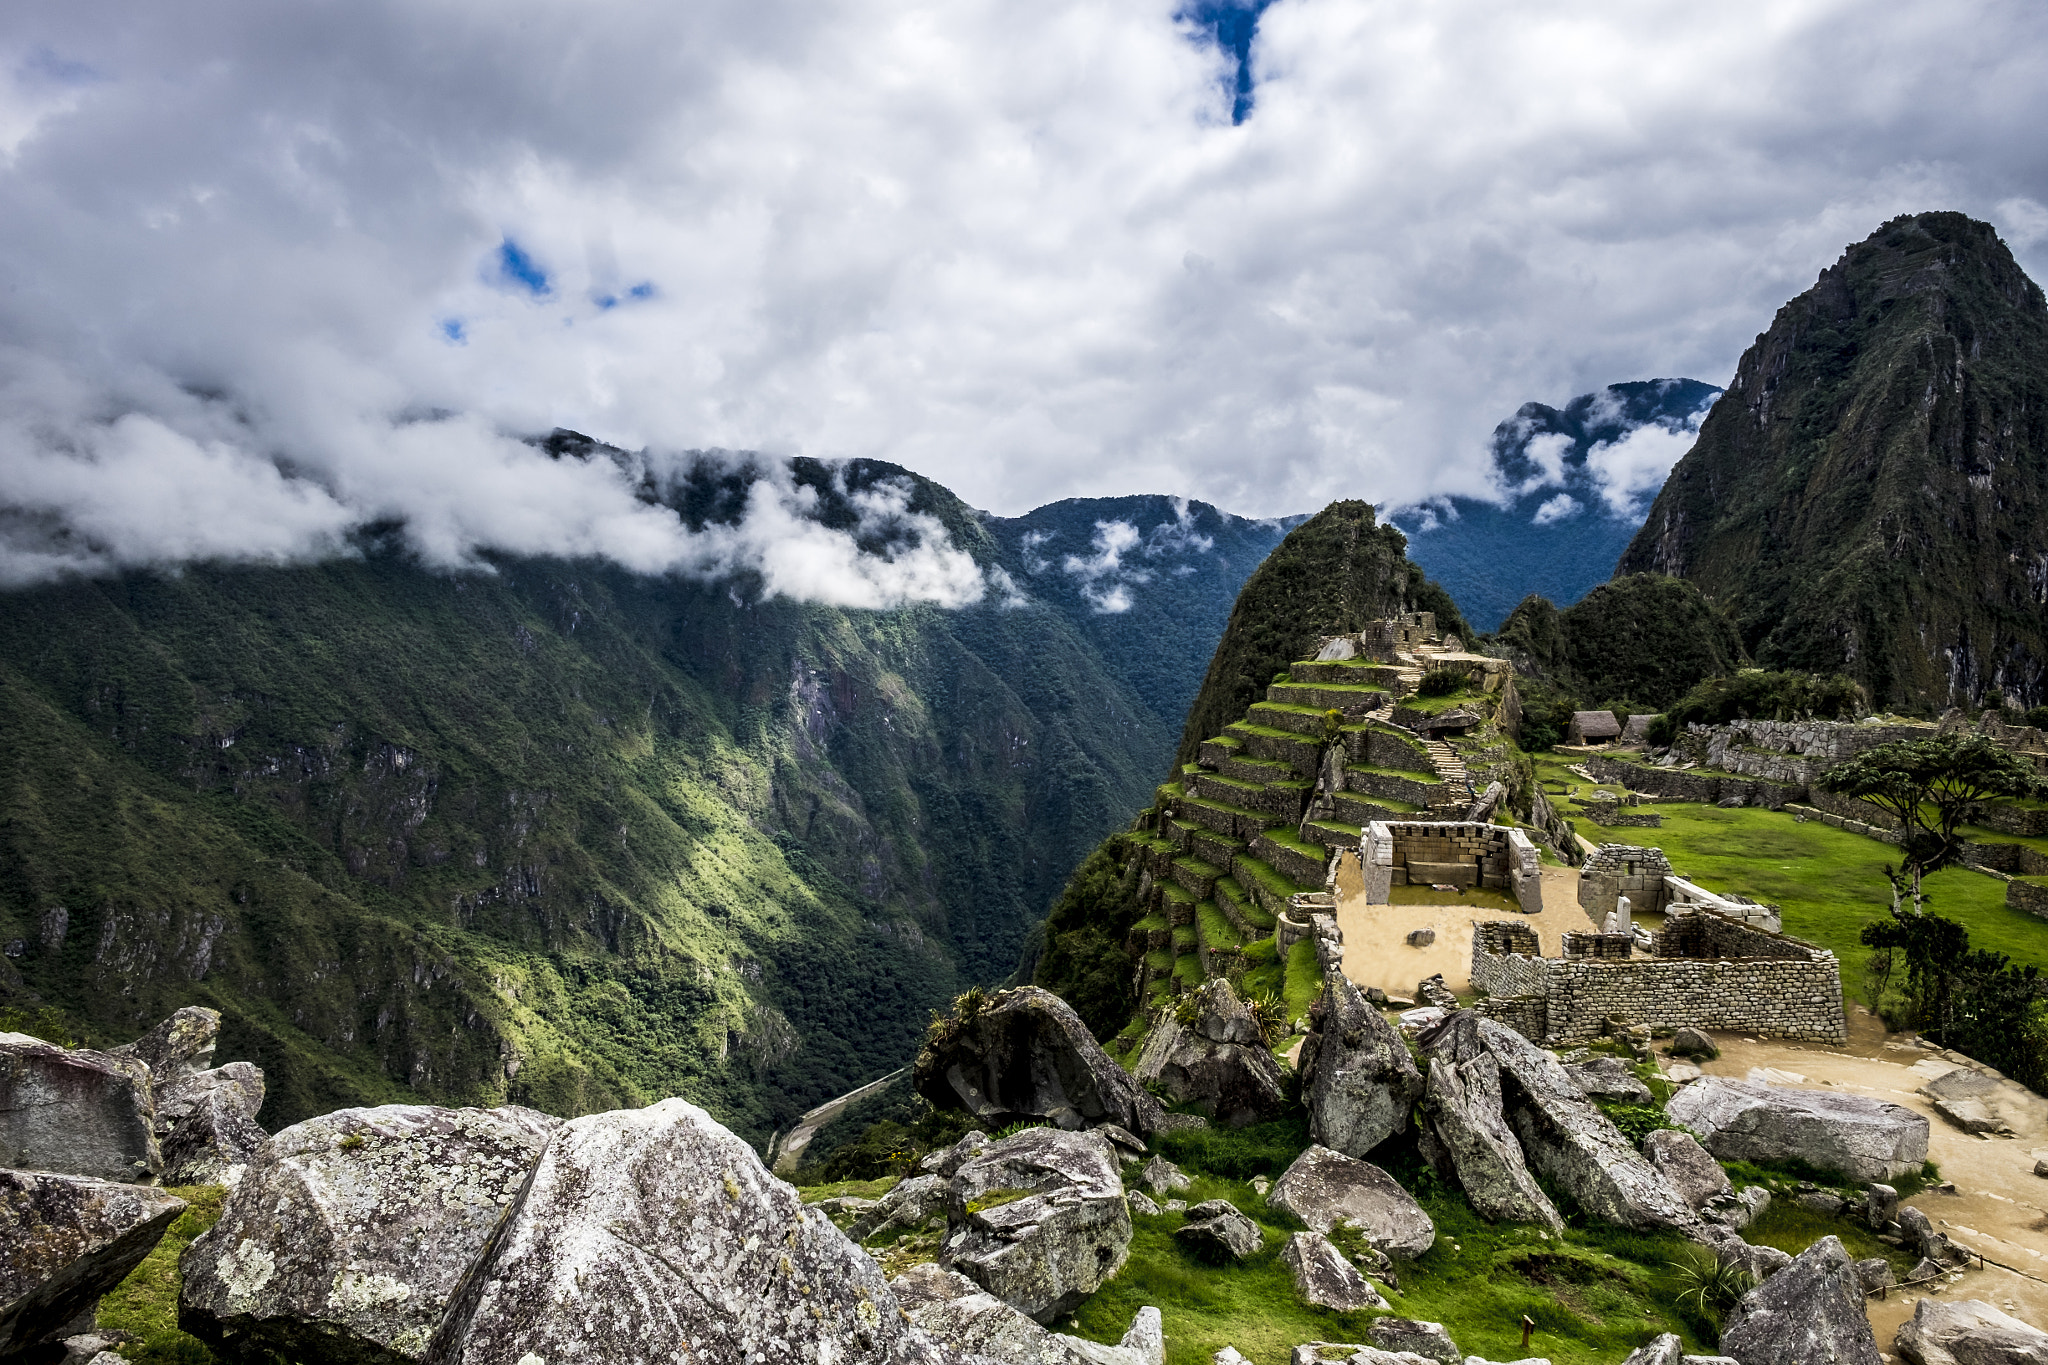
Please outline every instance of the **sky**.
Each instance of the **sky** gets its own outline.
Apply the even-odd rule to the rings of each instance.
[[[0,11],[0,583],[211,558],[271,563],[341,552],[365,522],[397,522],[425,560],[459,568],[486,551],[601,555],[649,572],[760,567],[802,512],[803,491],[771,477],[757,485],[758,535],[708,543],[632,497],[627,471],[545,457],[519,438],[565,425],[638,452],[656,470],[699,448],[894,460],[1005,516],[1060,497],[1165,492],[1257,516],[1304,512],[1344,496],[1390,505],[1490,489],[1489,433],[1529,399],[1556,404],[1614,381],[1682,375],[1725,385],[1743,348],[1847,246],[1899,212],[1955,208],[1994,223],[2036,280],[2048,263],[2048,7],[2034,1],[1502,2],[1043,0],[1031,6],[867,0],[436,0],[148,5],[69,0]],[[859,602],[975,600],[958,555],[939,540],[853,593]],[[848,574],[842,546],[803,560],[786,591],[815,597]]]

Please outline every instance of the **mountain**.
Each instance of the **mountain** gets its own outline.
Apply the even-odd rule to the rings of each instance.
[[[1541,719],[1561,735],[1573,709],[1665,710],[1703,678],[1728,675],[1746,663],[1735,630],[1694,585],[1658,574],[1637,574],[1598,584],[1580,601],[1562,610],[1533,593],[1515,608],[1494,640],[1514,662],[1531,712],[1536,709],[1537,679],[1560,694],[1556,701],[1565,714]],[[1525,733],[1523,747],[1540,747]]]
[[[1491,442],[1496,499],[1450,497],[1390,510],[1384,515],[1408,532],[1409,556],[1456,598],[1473,627],[1493,632],[1527,593],[1536,593],[1567,607],[1608,576],[1643,520],[1643,500],[1692,441],[1721,390],[1693,379],[1662,379],[1618,384],[1574,398],[1561,409],[1531,401],[1496,428]]]
[[[200,565],[0,593],[0,1013],[55,1008],[85,1041],[118,1041],[186,1003],[224,1011],[223,1052],[267,1069],[271,1126],[346,1104],[404,1099],[521,1103],[570,1114],[681,1093],[759,1142],[803,1110],[909,1059],[929,1011],[968,983],[1005,977],[1071,867],[1151,792],[1180,722],[1135,687],[1159,631],[1200,659],[1221,626],[1210,600],[1251,570],[1263,525],[1160,499],[1124,499],[997,520],[897,466],[705,456],[645,489],[695,530],[840,556],[838,572],[915,567],[920,552],[988,589],[970,604],[866,610],[792,601],[759,569],[702,579],[639,576],[603,562],[505,558],[456,574],[422,567],[385,527],[362,535],[350,557],[291,567]],[[1115,576],[1044,567],[1058,538],[1092,537],[1095,520],[1135,528],[1140,548]],[[631,459],[571,432],[544,443],[556,459]],[[802,515],[756,525],[760,489],[780,479]],[[1126,608],[1103,611],[1085,601],[1084,580]],[[1171,546],[1153,516],[1192,528]]]
[[[1620,573],[1652,571],[1688,578],[1731,613],[1747,649],[1763,667],[1853,675],[1880,705],[1925,712],[1980,703],[1994,690],[2021,707],[2048,702],[2048,303],[1990,226],[1953,212],[1894,218],[1822,273],[1814,287],[1786,304],[1742,358],[1729,390],[1702,425],[1698,441],[1674,469],[1620,562]]]

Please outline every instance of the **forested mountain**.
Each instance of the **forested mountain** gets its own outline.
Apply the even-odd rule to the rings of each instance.
[[[224,1010],[223,1055],[257,1060],[269,1076],[271,1125],[354,1101],[520,1101],[566,1114],[683,1093],[760,1142],[802,1109],[908,1059],[930,1009],[970,981],[1000,980],[1071,869],[1156,783],[1181,719],[1141,692],[1118,640],[1173,628],[1193,674],[1221,626],[1206,598],[1231,593],[1278,528],[1152,498],[1053,507],[1008,522],[972,511],[939,486],[887,464],[795,462],[813,524],[861,537],[860,554],[891,556],[906,532],[862,520],[860,499],[885,486],[938,525],[989,584],[978,603],[858,611],[772,596],[758,576],[644,578],[602,563],[499,559],[478,572],[433,572],[374,534],[349,558],[292,567],[200,566],[0,593],[0,1006],[58,1010],[81,1038],[117,1041],[187,1002]],[[760,465],[708,459],[658,495],[695,528],[738,525]],[[1084,554],[1097,520],[1130,527],[1149,575],[1067,572],[1055,551]],[[619,455],[567,432],[546,443],[564,460]],[[1089,602],[1088,585],[1118,587],[1125,602]]]
[[[1989,225],[1952,212],[1896,218],[1847,251],[1808,291],[1786,304],[1743,357],[1729,389],[1706,419],[1691,451],[1677,464],[1619,565],[1621,573],[1652,571],[1686,577],[1732,614],[1746,648],[1761,666],[1853,675],[1880,705],[1926,711],[1980,704],[1994,691],[2022,707],[2048,702],[2048,303]]]

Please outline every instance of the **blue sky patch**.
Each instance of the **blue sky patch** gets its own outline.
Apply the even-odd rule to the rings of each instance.
[[[606,293],[593,296],[593,301],[600,310],[609,310],[629,301],[643,301],[653,298],[657,291],[652,282],[642,282],[632,286],[621,295]]]
[[[550,278],[530,254],[508,235],[502,241],[497,254],[497,264],[500,279],[506,283],[520,287],[534,297],[543,297],[551,291]]]
[[[1254,99],[1249,54],[1260,16],[1272,0],[1195,0],[1177,13],[1176,18],[1192,24],[1234,58],[1234,69],[1232,122],[1240,125],[1252,110]]]
[[[447,318],[440,322],[438,330],[448,343],[459,345],[465,344],[467,339],[466,329],[462,320],[458,318]]]

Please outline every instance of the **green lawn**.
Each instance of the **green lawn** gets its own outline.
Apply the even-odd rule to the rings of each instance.
[[[1286,955],[1283,1001],[1289,1023],[1305,1016],[1321,988],[1322,975],[1316,959],[1314,935],[1310,935],[1294,942]]]

